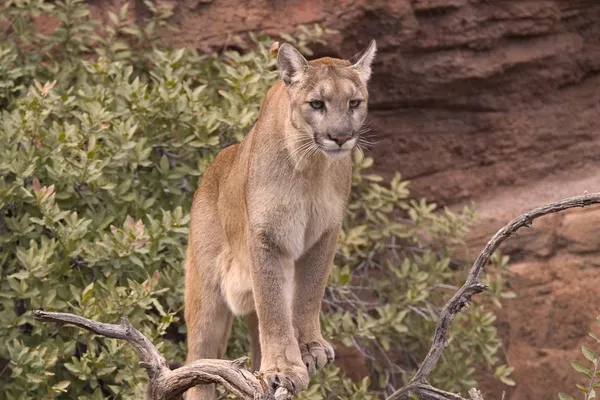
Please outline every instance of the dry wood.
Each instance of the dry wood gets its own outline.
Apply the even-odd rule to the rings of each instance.
[[[107,337],[125,340],[133,344],[141,360],[140,364],[146,368],[149,378],[147,400],[162,400],[177,399],[190,388],[199,384],[219,383],[242,400],[282,400],[291,398],[288,392],[281,387],[274,393],[269,393],[266,383],[244,367],[245,358],[233,361],[221,360],[200,360],[171,371],[162,355],[150,341],[123,317],[119,325],[96,322],[72,314],[45,312],[37,309],[34,313],[35,319],[72,324]],[[408,384],[391,395],[387,400],[466,400],[459,395],[442,391],[429,385],[427,381],[448,343],[450,326],[456,316],[471,300],[472,296],[486,290],[486,285],[481,282],[482,273],[490,257],[503,241],[522,227],[531,227],[534,220],[545,215],[562,211],[567,209],[600,203],[600,192],[569,198],[533,209],[514,219],[498,231],[486,245],[474,263],[464,284],[443,308],[435,332],[433,342],[428,353],[414,377]],[[471,400],[483,400],[480,392],[474,389],[469,392]]]
[[[146,369],[149,377],[147,400],[164,400],[179,399],[184,392],[197,385],[215,383],[221,384],[240,399],[247,400],[284,400],[290,397],[285,389],[279,388],[274,395],[266,392],[265,387],[259,378],[245,368],[246,357],[234,361],[222,360],[200,360],[173,370],[169,369],[167,361],[151,342],[144,335],[131,325],[127,318],[122,318],[120,325],[97,322],[73,314],[49,312],[37,310],[32,313],[37,320],[72,324],[105,337],[126,340],[132,344],[140,357],[140,365]]]

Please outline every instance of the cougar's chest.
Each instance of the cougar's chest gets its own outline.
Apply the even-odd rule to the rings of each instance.
[[[330,185],[325,185],[312,192],[305,193],[303,212],[306,223],[304,231],[304,238],[303,253],[310,249],[320,238],[326,231],[340,224],[344,213],[345,200],[343,194],[336,190]]]
[[[277,246],[296,261],[309,250],[323,235],[328,230],[337,228],[341,223],[351,182],[351,164],[327,166],[298,172],[261,165],[256,166],[255,180],[251,182],[247,205],[250,230],[267,232],[277,244]]]

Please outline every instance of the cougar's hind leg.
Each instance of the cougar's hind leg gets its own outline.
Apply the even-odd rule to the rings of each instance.
[[[261,352],[259,335],[259,331],[258,318],[256,312],[253,312],[246,317],[247,324],[250,337],[250,355],[252,367],[253,372],[260,370],[261,356]]]
[[[188,259],[186,263],[185,312],[188,351],[187,356],[187,364],[199,359],[219,359],[223,357],[227,347],[227,343],[233,320],[233,316],[222,295],[218,281],[213,274],[207,273],[203,274],[202,271],[211,271],[205,263],[200,270],[188,251]],[[186,400],[216,400],[215,384],[198,386],[187,392]]]

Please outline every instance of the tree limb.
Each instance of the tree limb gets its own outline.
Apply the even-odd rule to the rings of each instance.
[[[141,360],[140,363],[147,371],[149,378],[147,400],[166,400],[177,399],[190,388],[200,384],[219,383],[242,400],[286,400],[292,398],[286,389],[280,388],[273,394],[269,392],[266,384],[244,367],[246,357],[234,361],[220,360],[199,360],[171,371],[164,357],[144,335],[132,326],[126,318],[122,318],[119,325],[96,322],[72,314],[48,312],[37,310],[33,312],[35,319],[72,324],[107,337],[125,340],[133,344]],[[490,257],[503,241],[522,227],[531,227],[533,220],[545,215],[562,211],[570,208],[581,207],[600,203],[600,192],[569,198],[533,209],[514,219],[498,231],[486,245],[475,261],[464,284],[443,308],[435,332],[433,342],[428,353],[415,375],[407,385],[393,393],[387,400],[466,400],[462,396],[433,388],[427,381],[448,343],[450,327],[455,317],[471,300],[472,296],[485,290],[487,286],[481,282],[482,273]],[[474,389],[469,392],[471,400],[483,400],[480,392]]]
[[[182,394],[196,385],[216,383],[221,384],[229,391],[244,400],[285,400],[291,398],[286,389],[280,388],[273,394],[267,392],[266,388],[257,377],[244,367],[246,357],[234,361],[222,360],[199,360],[170,371],[167,361],[151,342],[144,335],[131,325],[127,318],[123,317],[119,325],[96,322],[73,314],[49,312],[35,310],[33,314],[34,318],[39,320],[72,324],[105,337],[126,340],[133,345],[140,359],[140,363],[147,371],[149,379],[147,394],[147,400],[164,400],[179,399]]]
[[[498,231],[488,242],[475,261],[464,284],[443,308],[436,328],[432,345],[427,355],[410,383],[426,383],[433,369],[437,364],[444,350],[448,343],[449,331],[452,322],[457,314],[470,302],[473,295],[480,293],[488,287],[480,281],[484,268],[492,254],[500,245],[506,239],[522,227],[532,227],[533,220],[548,214],[559,212],[570,208],[583,207],[594,204],[600,203],[600,193],[593,193],[569,198],[533,209],[512,220]],[[388,400],[395,399],[393,394]]]

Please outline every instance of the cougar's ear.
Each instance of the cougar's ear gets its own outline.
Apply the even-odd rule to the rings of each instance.
[[[278,61],[280,72],[280,76],[284,83],[288,86],[297,81],[307,69],[309,65],[307,61],[298,50],[291,45],[284,42],[279,48],[278,53]]]
[[[374,58],[376,54],[377,49],[375,40],[371,40],[368,46],[360,52],[353,56],[350,60],[352,67],[358,71],[361,78],[365,84],[368,82],[371,75],[371,65]]]

